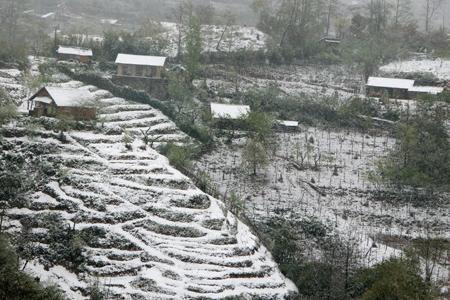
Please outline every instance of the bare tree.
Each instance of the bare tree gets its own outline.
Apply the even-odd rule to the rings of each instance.
[[[397,26],[402,24],[403,23],[410,21],[410,20],[412,16],[411,5],[411,0],[395,0],[394,5],[394,24]]]
[[[425,6],[424,4],[425,14],[425,31],[429,33],[432,28],[432,23],[434,16],[435,18],[436,13],[441,6],[442,6],[443,0],[425,0]]]
[[[181,57],[183,48],[182,44],[183,40],[183,36],[187,22],[190,20],[193,14],[193,6],[190,0],[183,0],[176,6],[172,13],[172,14],[176,21],[178,34],[177,43],[177,59],[179,60]]]

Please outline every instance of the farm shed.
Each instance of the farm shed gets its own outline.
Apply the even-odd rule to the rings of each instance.
[[[244,117],[250,113],[250,107],[245,105],[233,105],[227,104],[211,103],[211,113],[213,118],[216,119],[221,119],[236,120]]]
[[[157,79],[161,78],[163,73],[166,61],[166,57],[152,56],[135,55],[125,54],[118,54],[117,58],[115,62],[117,65],[117,77],[136,77],[157,78]]]
[[[55,87],[45,87],[40,90],[28,100],[28,108],[31,116],[38,117],[44,116],[51,117],[66,117],[75,120],[94,120],[96,117],[96,108],[93,104],[94,98],[92,94],[88,91],[76,89],[71,89]]]
[[[59,46],[57,50],[58,59],[63,60],[74,60],[78,61],[82,63],[88,63],[92,60],[93,53],[91,49],[86,49],[82,48],[74,47]]]
[[[289,131],[295,131],[297,130],[299,126],[299,122],[295,121],[279,120],[278,119],[275,123],[276,128],[280,130]]]
[[[332,47],[339,46],[341,43],[342,42],[340,38],[329,36],[324,36],[326,37],[322,37],[319,42],[320,43],[324,45]]]
[[[367,96],[372,97],[382,97],[386,92],[389,97],[393,98],[408,99],[409,97],[409,91],[414,85],[415,81],[413,80],[392,78],[373,77],[369,77],[368,81],[366,85],[366,90]]]

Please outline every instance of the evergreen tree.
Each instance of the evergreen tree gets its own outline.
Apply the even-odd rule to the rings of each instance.
[[[198,78],[201,66],[202,41],[201,32],[201,26],[198,20],[194,15],[190,19],[186,37],[185,36],[186,52],[184,58],[184,63],[186,67],[189,77],[190,82],[197,78]]]

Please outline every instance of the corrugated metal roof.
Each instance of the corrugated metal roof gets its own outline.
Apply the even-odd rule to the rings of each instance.
[[[250,107],[245,105],[231,105],[227,104],[211,103],[211,112],[214,118],[234,119],[238,119],[250,113]]]
[[[70,55],[85,56],[93,56],[93,53],[91,49],[86,49],[74,47],[71,47],[59,46],[58,50],[57,48],[57,53],[60,54]]]
[[[118,64],[137,65],[148,66],[156,66],[161,67],[165,65],[166,57],[154,56],[133,55],[127,54],[118,54],[117,58],[115,63]]]
[[[388,88],[400,89],[404,89],[408,90],[413,87],[415,82],[414,80],[402,79],[393,78],[373,77],[369,77],[367,84],[367,86],[373,87]]]

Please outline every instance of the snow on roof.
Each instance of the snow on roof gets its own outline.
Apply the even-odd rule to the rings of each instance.
[[[50,104],[54,101],[51,98],[47,97],[36,97],[34,100],[34,101],[38,102],[47,103],[45,104]]]
[[[250,107],[245,105],[231,105],[227,104],[211,103],[211,112],[214,118],[236,119],[238,119],[250,113]]]
[[[50,13],[45,14],[40,17],[44,19],[45,19],[50,17],[56,14],[54,12],[50,12]]]
[[[53,87],[47,87],[45,88],[50,95],[52,99],[53,99],[57,106],[64,107],[78,107],[86,105],[87,102],[95,100],[93,96],[90,92],[86,90],[65,88]]]
[[[137,65],[150,66],[159,66],[161,67],[165,65],[166,57],[152,56],[135,55],[125,54],[118,54],[117,58],[115,63],[118,64]]]
[[[83,56],[93,56],[93,53],[91,49],[82,49],[84,48],[71,47],[59,46],[58,50],[57,48],[57,53],[60,54],[72,55]]]
[[[367,86],[384,88],[405,89],[407,90],[413,87],[415,82],[414,80],[403,79],[391,78],[373,77],[369,77],[367,84]]]
[[[109,24],[114,25],[118,23],[118,20],[116,19],[101,19],[101,23],[104,24]]]
[[[295,121],[278,120],[277,119],[277,123],[282,126],[289,127],[297,127],[299,126],[299,122]]]
[[[421,93],[425,93],[435,95],[442,93],[444,90],[445,89],[441,87],[425,86],[414,86],[408,90],[411,92]]]

